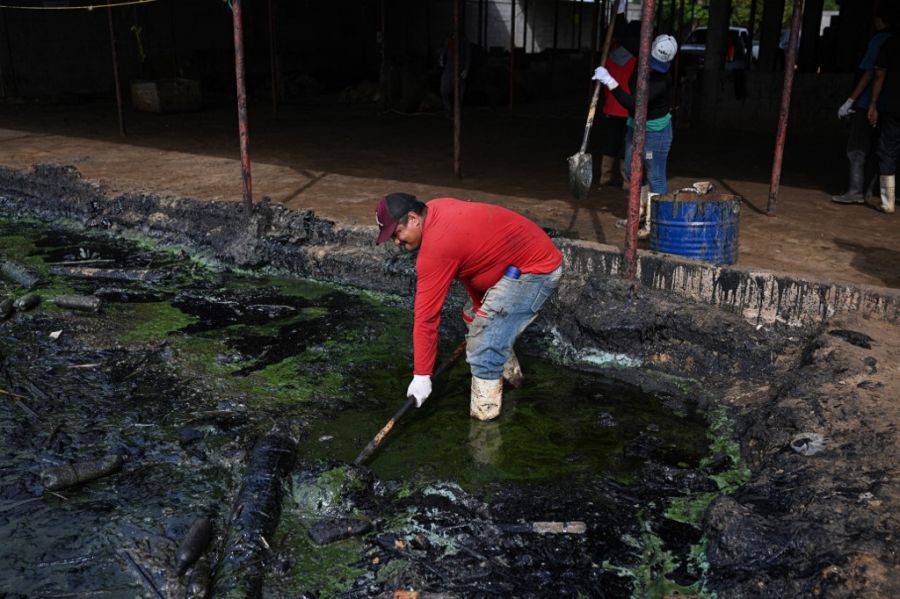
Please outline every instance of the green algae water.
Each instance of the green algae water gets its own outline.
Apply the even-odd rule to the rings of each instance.
[[[0,221],[0,257],[25,263],[45,279],[37,291],[46,301],[0,326],[0,354],[4,388],[26,406],[0,402],[0,438],[6,457],[0,472],[0,533],[19,542],[0,551],[0,571],[11,573],[5,591],[25,596],[105,592],[127,596],[156,596],[156,591],[182,594],[171,574],[177,541],[197,515],[210,514],[223,527],[248,448],[276,422],[289,421],[300,441],[299,460],[272,551],[281,560],[268,578],[274,596],[295,596],[310,590],[322,597],[338,596],[367,575],[359,552],[372,553],[371,536],[316,548],[305,529],[328,512],[315,512],[348,483],[348,465],[402,404],[411,373],[411,316],[403,300],[313,282],[219,271],[190,259],[184,253],[112,238],[98,238],[36,225]],[[427,504],[429,487],[444,498],[454,486],[476,498],[497,492],[497,485],[520,485],[507,504],[545,486],[585,489],[570,499],[588,505],[609,503],[602,481],[640,486],[648,465],[675,471],[702,468],[713,448],[705,415],[685,400],[675,405],[630,385],[519,353],[526,379],[521,389],[506,389],[501,417],[484,423],[468,417],[470,372],[463,361],[434,381],[434,392],[422,408],[410,410],[366,464],[377,481],[386,481],[400,499],[408,493]],[[698,510],[716,494],[708,490],[698,498],[663,489],[640,510],[608,508],[609,537],[597,542],[585,571],[606,573],[592,585],[616,589],[682,589],[665,578],[677,567],[656,531],[668,506],[671,522],[696,524]],[[121,473],[53,496],[43,493],[37,478],[42,468],[111,452],[129,457]],[[52,264],[93,261],[110,268],[143,269],[164,274],[159,280],[119,282],[51,275]],[[71,314],[53,306],[49,300],[61,293],[93,294],[105,299],[100,315]],[[397,523],[392,535],[425,528],[402,506],[362,516]],[[370,576],[369,586],[399,584],[406,570],[399,559]],[[527,517],[546,518],[558,501],[536,502]],[[437,531],[429,542],[454,549],[459,543]],[[0,283],[0,295],[14,297],[22,293],[9,281]],[[460,341],[446,333],[439,361]],[[302,505],[300,500],[321,486],[324,499]],[[310,486],[306,473],[323,471]],[[144,570],[136,573],[131,565],[136,559]],[[694,535],[680,528],[675,538]]]
[[[380,478],[408,480],[454,480],[472,492],[495,480],[540,482],[583,477],[605,476],[629,483],[650,452],[657,461],[671,465],[697,464],[707,452],[706,427],[702,413],[676,413],[638,389],[590,374],[565,369],[533,358],[520,357],[526,380],[521,389],[505,389],[501,416],[493,421],[481,422],[469,417],[469,375],[466,363],[456,364],[445,381],[436,382],[434,392],[421,409],[412,409],[392,431],[367,464]],[[403,401],[404,385],[385,385],[392,394],[377,409],[359,410],[350,408],[315,424],[300,449],[305,460],[335,460],[352,462],[361,449],[388,420]]]

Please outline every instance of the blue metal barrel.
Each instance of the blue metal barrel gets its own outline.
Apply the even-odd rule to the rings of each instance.
[[[700,194],[691,189],[655,197],[651,204],[651,224],[650,245],[652,250],[722,264],[732,264],[736,262],[738,253],[739,223],[741,197],[733,195],[713,193]]]

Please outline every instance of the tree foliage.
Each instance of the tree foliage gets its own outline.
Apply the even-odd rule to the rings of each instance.
[[[685,28],[689,30],[698,26],[706,26],[708,21],[710,0],[685,0],[685,13],[684,18]],[[732,0],[732,11],[731,24],[735,26],[742,26],[746,27],[749,25],[752,0]],[[665,23],[670,23],[673,9],[677,11],[679,2],[670,0],[659,0],[657,5],[658,9],[662,13],[659,18]],[[758,32],[762,17],[764,0],[755,0],[756,4],[755,24],[753,30]],[[793,4],[791,0],[785,0],[785,7],[782,19],[785,26],[789,25]],[[824,0],[824,11],[839,11],[837,0]]]

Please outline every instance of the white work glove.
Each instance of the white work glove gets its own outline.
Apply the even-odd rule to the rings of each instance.
[[[837,114],[840,119],[846,118],[855,112],[853,109],[854,99],[848,98],[839,108]]]
[[[617,88],[618,84],[605,67],[601,66],[597,67],[592,78],[593,80],[597,80],[611,90]]]
[[[421,407],[430,394],[432,390],[431,378],[430,375],[414,375],[413,379],[408,388],[407,393],[407,397],[414,397],[416,402],[416,408]]]
[[[626,0],[619,0],[617,7],[617,14],[621,14],[625,13],[626,7]]]

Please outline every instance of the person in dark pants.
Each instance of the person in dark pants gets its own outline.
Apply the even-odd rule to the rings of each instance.
[[[891,28],[892,20],[887,10],[883,10],[873,19],[873,25],[876,31],[867,46],[866,52],[858,67],[861,72],[858,82],[848,98],[839,108],[837,114],[840,119],[848,118],[850,122],[850,128],[846,151],[849,164],[849,183],[847,191],[843,194],[832,197],[833,202],[847,204],[863,204],[876,176],[876,160],[875,155],[878,142],[878,128],[869,125],[868,113],[871,97],[872,82],[874,77],[876,61],[883,44],[894,34]]]
[[[647,185],[642,185],[640,210],[643,223],[638,234],[639,238],[648,238],[650,233],[650,202],[653,196],[667,193],[667,161],[673,138],[671,104],[673,84],[669,69],[679,47],[673,36],[662,34],[653,41],[650,54],[650,72],[648,85],[647,114],[643,163]],[[603,67],[597,67],[593,79],[598,80],[609,89],[618,102],[627,108],[630,116],[626,133],[626,175],[631,176],[631,157],[633,142],[635,101],[634,96],[623,91],[616,79]],[[629,81],[631,90],[637,90],[637,69],[635,69]]]
[[[893,213],[895,209],[895,180],[897,157],[900,150],[900,38],[894,36],[885,42],[876,61],[875,79],[872,92],[872,99],[868,111],[868,118],[871,125],[880,127],[880,132],[877,153],[880,176],[880,210],[886,213]]]
[[[600,187],[616,183],[616,163],[619,167],[618,171],[623,189],[628,190],[629,186],[625,166],[625,141],[628,110],[618,102],[608,88],[604,88],[603,103],[603,125],[598,146],[602,157],[599,181]],[[637,63],[636,55],[639,44],[639,21],[628,23],[625,17],[625,0],[619,0],[614,28],[615,33],[614,42],[604,65],[615,79],[620,82],[625,92],[631,94],[628,83]]]
[[[536,224],[525,217],[502,207],[452,198],[437,198],[425,203],[407,193],[391,193],[380,200],[376,208],[376,221],[380,229],[376,244],[391,240],[397,246],[416,253],[416,284],[413,326],[414,375],[407,392],[419,408],[432,392],[431,376],[436,355],[442,307],[453,280],[458,279],[469,293],[470,303],[462,315],[468,326],[466,353],[471,372],[470,416],[479,420],[492,420],[501,414],[503,380],[517,387],[523,376],[513,348],[516,339],[535,318],[541,308],[559,284],[563,269],[563,256],[548,235]]]

